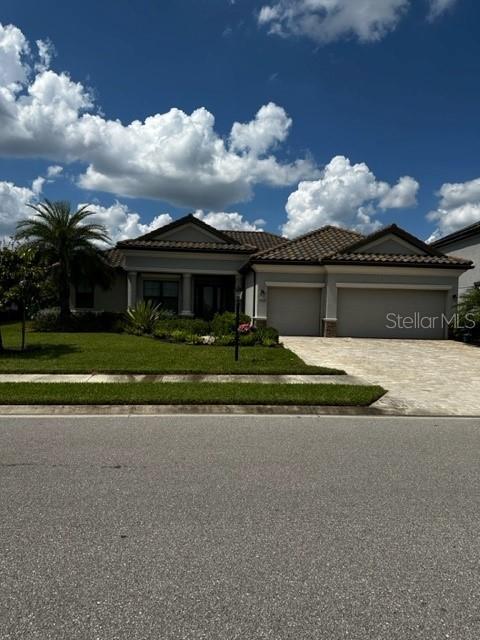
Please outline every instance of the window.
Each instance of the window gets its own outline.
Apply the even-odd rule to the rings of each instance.
[[[94,287],[91,283],[86,281],[81,281],[83,282],[78,283],[75,290],[75,304],[76,308],[85,309],[94,307]]]
[[[162,309],[167,309],[176,313],[178,313],[178,281],[144,280],[143,285],[143,298],[147,301],[151,301],[156,305],[160,305]]]

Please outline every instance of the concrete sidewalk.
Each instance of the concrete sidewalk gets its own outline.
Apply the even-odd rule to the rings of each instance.
[[[242,383],[299,384],[338,384],[359,385],[370,384],[355,376],[345,375],[276,375],[226,374],[215,375],[211,374],[191,374],[187,375],[175,374],[155,375],[145,374],[24,374],[0,374],[0,383],[125,383],[136,383],[140,382],[161,383],[183,382],[216,383],[236,382]]]

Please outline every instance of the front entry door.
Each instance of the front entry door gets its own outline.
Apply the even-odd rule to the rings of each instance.
[[[232,311],[234,306],[234,278],[226,277],[227,278],[209,279],[195,279],[195,315],[204,318],[212,318],[217,313],[221,313],[225,311]]]

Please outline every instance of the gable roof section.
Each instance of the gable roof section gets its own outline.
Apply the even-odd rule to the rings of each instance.
[[[364,237],[354,244],[349,247],[349,252],[354,252],[358,251],[363,247],[368,247],[370,244],[387,236],[392,235],[396,236],[426,254],[432,256],[440,256],[441,253],[415,236],[394,224],[392,224]],[[373,250],[371,253],[375,253]]]
[[[480,221],[475,223],[450,234],[431,243],[430,246],[436,248],[445,246],[449,244],[458,240],[466,239],[480,234]]]
[[[187,224],[192,224],[218,238],[220,242],[224,242],[232,244],[232,238],[228,236],[225,232],[219,230],[195,217],[192,213],[179,219],[136,238],[137,241],[148,241],[156,239],[155,238]],[[233,243],[237,242],[234,238]]]
[[[364,237],[360,233],[329,225],[308,233],[293,240],[288,240],[273,249],[268,249],[257,254],[253,258],[253,262],[292,263],[317,263],[321,262],[323,258],[334,252],[339,251],[351,245]]]
[[[285,243],[275,248],[261,252],[253,256],[251,262],[256,263],[291,264],[352,264],[378,266],[421,266],[471,268],[472,263],[467,260],[445,255],[396,225],[392,225],[366,236],[353,231],[331,226],[327,226]],[[391,234],[395,235],[422,251],[421,255],[378,253],[371,251],[364,253],[358,250],[363,247],[367,247],[373,242]]]
[[[285,243],[285,238],[266,232],[254,231],[218,230],[190,214],[173,222],[134,239],[130,239],[118,242],[116,246],[117,250],[128,249],[142,250],[206,252],[251,254]],[[193,240],[175,240],[167,238],[162,239],[162,235],[188,224],[192,224],[208,233],[213,239],[206,238],[205,241]],[[218,242],[214,240],[218,237]]]

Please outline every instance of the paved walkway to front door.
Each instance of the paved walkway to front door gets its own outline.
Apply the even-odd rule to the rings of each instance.
[[[351,375],[360,377],[370,383],[379,384],[390,392],[374,405],[388,412],[410,415],[459,415],[480,416],[480,348],[453,341],[438,341],[299,337],[284,337],[282,343],[301,357],[307,364],[327,366],[343,369]]]

